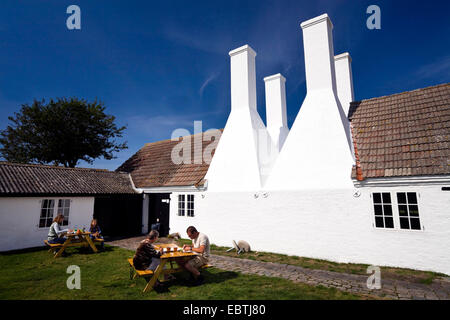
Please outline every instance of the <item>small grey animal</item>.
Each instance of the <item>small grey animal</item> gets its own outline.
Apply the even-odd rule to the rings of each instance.
[[[181,237],[179,233],[177,232],[178,233],[173,233],[168,235],[168,236],[166,237],[171,238],[178,240],[182,238]]]
[[[250,252],[250,246],[247,241],[241,240],[237,242],[239,243],[236,243],[233,239],[232,244],[233,242],[233,248],[228,249],[227,252],[228,252],[234,249],[236,250],[238,254],[241,254],[243,252]]]

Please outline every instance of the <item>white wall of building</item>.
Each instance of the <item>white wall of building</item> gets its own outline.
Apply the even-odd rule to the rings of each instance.
[[[2,197],[0,200],[0,251],[3,251],[35,247],[44,245],[43,241],[47,239],[48,232],[49,228],[39,228],[39,221],[41,209],[41,201],[44,199],[56,199],[55,203],[54,218],[56,215],[57,199],[70,199],[69,225],[66,228],[89,228],[90,223],[93,216],[94,208],[94,197],[78,197],[74,198],[66,197]]]
[[[450,274],[450,216],[448,215],[450,206],[450,192],[441,191],[441,186],[407,186],[405,187],[370,187],[360,188],[361,194],[358,198],[353,195],[355,189],[339,190],[314,190],[277,192],[259,193],[256,199],[254,193],[246,192],[200,192],[195,194],[195,217],[177,217],[177,193],[172,194],[170,217],[171,232],[179,232],[186,239],[186,228],[192,225],[209,236],[211,243],[223,246],[231,246],[233,240],[247,240],[254,251],[262,251],[322,259],[345,263],[361,263],[382,266],[391,266],[434,271]],[[394,218],[397,229],[391,230],[375,228],[372,200],[370,196],[372,192],[390,192],[393,198],[397,192],[419,192],[419,214],[424,230],[416,231],[399,229],[399,220]]]

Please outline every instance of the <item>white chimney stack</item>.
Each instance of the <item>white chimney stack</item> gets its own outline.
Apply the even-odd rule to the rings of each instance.
[[[353,81],[352,77],[351,58],[348,52],[340,54],[334,57],[335,64],[336,80],[337,94],[343,109],[345,115],[348,116],[349,106],[350,108],[350,102],[354,101]]]
[[[289,132],[287,124],[286,97],[286,92],[285,85],[286,79],[281,74],[277,74],[264,78],[265,86],[266,110],[266,120],[268,132],[277,151],[280,151]]]
[[[301,27],[303,31],[305,66],[307,91],[335,88],[335,82],[333,78],[335,77],[332,32],[333,26],[327,14],[322,15],[301,23]]]
[[[257,107],[256,102],[256,85],[255,62],[256,53],[249,45],[245,45],[229,52],[230,57],[231,77],[231,109],[250,108],[256,110]]]
[[[352,189],[353,185],[350,174],[353,163],[352,146],[348,120],[337,97],[334,54],[332,32],[333,26],[327,14],[322,15],[301,23],[303,35],[307,94],[281,151],[278,156],[265,186],[266,190],[331,189]]]

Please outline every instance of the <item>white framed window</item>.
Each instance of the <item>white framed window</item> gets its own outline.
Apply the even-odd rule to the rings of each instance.
[[[185,195],[183,194],[179,194],[178,197],[178,216],[185,216]]]
[[[54,211],[55,200],[51,199],[45,199],[41,201],[40,219],[39,222],[39,228],[43,228],[50,227],[52,223],[53,219]]]
[[[414,192],[397,192],[397,199],[399,216],[400,226],[401,229],[417,230],[421,230],[421,227],[419,215],[419,211],[417,198],[417,194]]]
[[[192,217],[194,217],[194,195],[192,194],[188,194],[187,197],[187,216]]]
[[[42,199],[41,202],[40,216],[39,223],[39,228],[46,228],[50,227],[55,216],[61,213],[64,217],[63,226],[68,226],[69,222],[70,205],[71,201],[70,199]],[[55,213],[55,204],[57,204],[56,211],[56,215]]]
[[[382,192],[384,193],[374,193],[372,194],[374,210],[375,222],[375,228],[394,228],[394,223],[392,205],[391,197],[390,193]]]
[[[195,198],[194,194],[179,194],[178,197],[178,216],[183,216],[194,217],[194,198]]]
[[[415,192],[389,192],[374,192],[371,196],[373,201],[374,227],[378,229],[410,230],[423,230],[423,227],[420,221],[419,214],[419,207],[418,202],[419,194]]]

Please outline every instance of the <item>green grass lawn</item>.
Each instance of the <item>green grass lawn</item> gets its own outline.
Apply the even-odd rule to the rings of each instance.
[[[231,247],[222,247],[211,244],[211,253],[214,254],[266,262],[270,262],[293,265],[300,266],[305,268],[316,269],[353,274],[367,275],[367,267],[370,265],[362,264],[340,263],[324,260],[308,258],[296,256],[292,256],[267,252],[251,252],[238,255],[235,250],[228,252],[226,251]],[[408,269],[388,267],[380,267],[383,278],[396,279],[426,284],[431,284],[433,279],[440,277],[446,277],[446,274]],[[182,246],[184,244],[191,244],[191,240],[187,239],[181,239],[177,242]]]
[[[164,300],[179,299],[189,300],[194,299],[263,299],[267,300],[290,299],[357,299],[364,298],[334,289],[297,284],[284,279],[250,275],[210,268],[202,271],[205,277],[205,284],[196,287],[192,286],[186,273],[177,274],[177,279],[167,283],[166,289],[160,292],[141,293],[145,285],[145,280],[141,278],[130,280],[129,273],[129,267],[126,259],[132,257],[134,252],[122,248],[106,246],[106,251],[95,254],[89,251],[76,248],[69,248],[67,256],[55,259],[46,249],[0,254],[0,299],[152,299],[160,299]],[[70,265],[78,265],[81,270],[81,290],[69,290],[66,285],[67,278],[71,275],[65,272]]]

